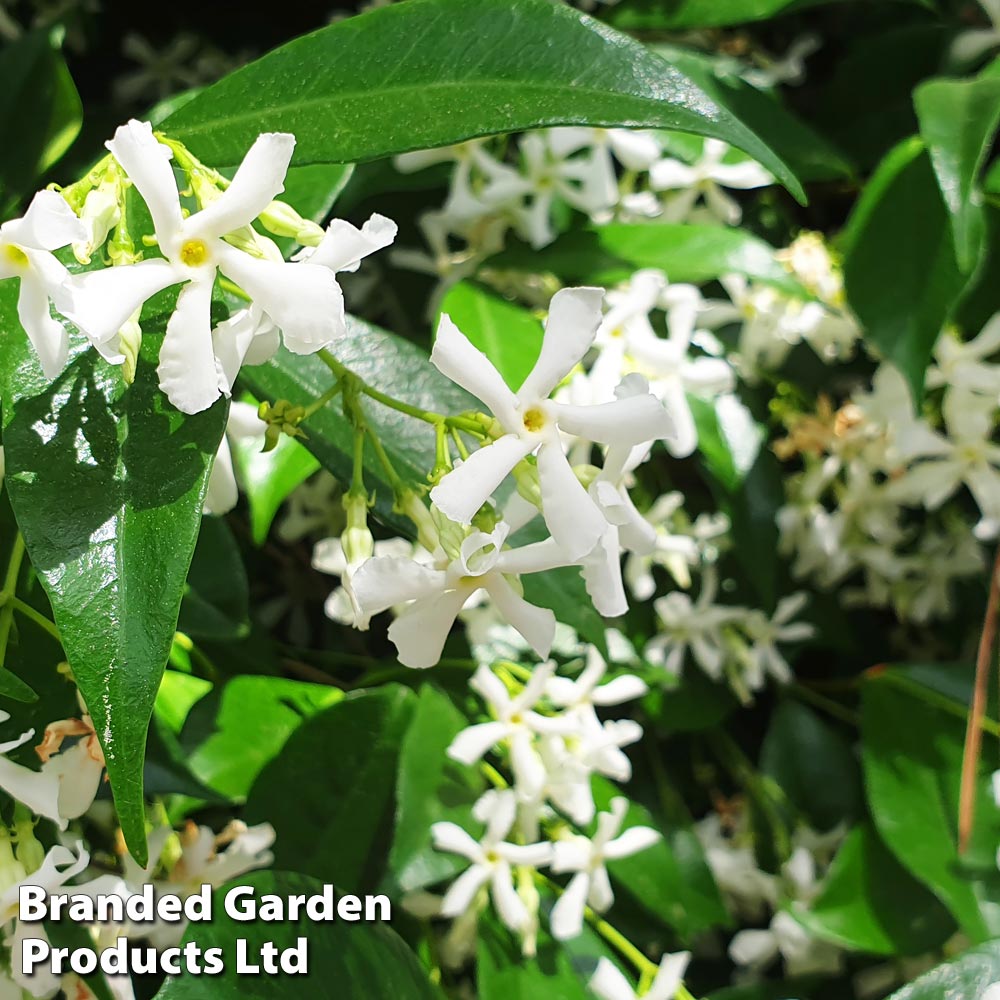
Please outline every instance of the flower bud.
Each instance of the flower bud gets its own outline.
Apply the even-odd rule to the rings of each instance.
[[[119,331],[119,343],[120,349],[125,358],[122,364],[122,372],[124,380],[129,385],[134,382],[136,370],[142,339],[142,330],[138,321],[141,309],[136,310]]]
[[[356,568],[374,555],[374,540],[368,525],[369,499],[364,493],[347,492],[342,499],[342,504],[346,513],[347,521],[346,527],[341,537],[341,545],[349,568]]]
[[[72,249],[77,261],[82,265],[89,265],[95,250],[106,242],[113,229],[117,226],[120,220],[119,186],[121,181],[116,173],[112,179],[106,179],[87,193],[79,215],[87,230],[87,241],[73,243]]]
[[[324,234],[323,228],[314,222],[303,218],[293,207],[284,202],[275,200],[271,202],[258,218],[267,231],[276,236],[293,238],[300,244],[308,246],[317,246],[322,241]]]
[[[17,861],[23,868],[28,876],[41,868],[45,857],[45,849],[34,833],[34,823],[29,815],[23,817],[17,816],[14,826],[16,838],[16,855]]]

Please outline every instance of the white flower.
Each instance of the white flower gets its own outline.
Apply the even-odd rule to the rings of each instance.
[[[596,647],[588,646],[585,669],[574,679],[553,676],[547,683],[546,692],[553,704],[578,717],[585,729],[600,725],[595,708],[617,705],[642,697],[648,689],[644,681],[634,674],[622,674],[605,684],[601,684],[608,667]]]
[[[773,184],[773,177],[755,161],[750,160],[734,163],[723,162],[730,148],[718,139],[705,139],[702,156],[692,165],[670,158],[664,158],[650,167],[650,185],[656,191],[675,190],[679,193],[666,200],[662,216],[667,222],[677,223],[689,221],[698,202],[703,200],[707,214],[726,225],[738,224],[742,214],[738,203],[723,192],[722,188],[749,189]]]
[[[0,788],[38,815],[54,821],[64,830],[67,825],[67,818],[61,814],[59,806],[62,782],[59,768],[52,766],[44,767],[38,772],[9,760],[6,755],[32,739],[35,730],[29,729],[17,739],[0,744]],[[0,724],[10,719],[9,713],[0,710]]]
[[[950,331],[945,331],[938,339],[934,348],[935,365],[928,368],[925,383],[928,389],[945,386],[988,395],[995,403],[1000,397],[1000,365],[986,361],[1000,351],[1000,313],[996,313],[986,324],[978,335],[969,341],[962,341]]]
[[[372,615],[409,602],[389,628],[389,637],[397,647],[400,663],[417,668],[432,667],[439,659],[446,639],[459,612],[476,592],[484,589],[501,612],[541,657],[549,655],[556,622],[552,611],[531,605],[519,594],[506,577],[545,571],[566,564],[568,560],[552,539],[514,549],[503,550],[510,527],[501,521],[490,535],[474,529],[462,542],[459,551],[452,557],[440,549],[432,566],[411,559],[373,558],[357,569],[351,583],[361,615],[359,622],[363,628]]]
[[[550,532],[571,560],[590,552],[604,533],[607,520],[577,478],[564,453],[559,430],[600,443],[628,446],[670,434],[669,419],[657,400],[647,394],[587,408],[554,402],[547,399],[560,380],[579,362],[592,344],[600,318],[601,289],[583,288],[561,290],[552,299],[540,357],[516,394],[510,390],[488,358],[471,344],[446,315],[442,316],[431,360],[439,370],[481,400],[496,417],[504,433],[491,444],[478,450],[440,481],[430,493],[435,503],[449,517],[466,525],[514,467],[530,454],[536,453],[543,515]]]
[[[716,605],[717,577],[714,568],[708,567],[705,572],[698,600],[693,602],[688,594],[674,591],[654,601],[660,631],[647,645],[645,653],[650,662],[661,664],[672,676],[680,676],[688,649],[708,676],[715,680],[721,679],[725,658],[721,629],[739,615],[734,609]]]
[[[260,439],[262,444],[267,425],[259,418],[256,406],[238,401],[231,404],[226,429],[215,457],[210,475],[203,506],[203,513],[214,515],[223,515],[235,507],[238,499],[238,486],[234,468],[230,443]]]
[[[811,624],[791,621],[808,602],[808,594],[800,592],[782,598],[770,620],[762,611],[753,610],[746,616],[743,625],[751,644],[747,654],[751,667],[747,681],[748,687],[753,691],[763,686],[765,677],[768,673],[783,684],[792,679],[791,669],[777,647],[778,642],[800,642],[811,638],[816,631]]]
[[[86,238],[86,229],[63,198],[55,191],[41,191],[36,194],[23,217],[0,224],[0,280],[17,277],[20,282],[17,310],[20,322],[37,354],[45,376],[52,380],[62,371],[68,356],[68,337],[65,327],[50,315],[50,300],[60,312],[65,312],[72,306],[68,285],[69,273],[51,252]]]
[[[779,911],[773,917],[767,929],[747,929],[739,931],[730,942],[729,956],[737,965],[746,966],[756,971],[764,970],[780,956],[784,959],[786,973],[789,977],[810,975],[835,976],[842,971],[844,963],[843,952],[836,946],[813,936],[789,912]]]
[[[96,797],[105,768],[105,758],[90,715],[78,693],[82,717],[56,721],[46,727],[41,744],[34,749],[42,762],[41,775],[54,776],[58,782],[58,813],[63,821],[77,818],[87,811]],[[80,738],[67,749],[62,749],[65,738]]]
[[[977,1000],[1000,1000],[1000,981],[987,986],[985,990]],[[1000,41],[1000,37],[998,37],[998,41]]]
[[[643,995],[643,1000],[673,1000],[682,984],[684,973],[690,960],[690,953],[682,952],[662,957],[656,977],[648,990]],[[593,975],[588,984],[589,989],[602,1000],[639,1000],[639,996],[616,966],[606,958],[601,958]]]
[[[757,922],[776,904],[778,886],[777,876],[761,870],[758,866],[752,845],[749,839],[723,835],[721,816],[713,812],[697,823],[694,829],[701,844],[714,879],[730,907],[738,917]],[[739,814],[743,827],[747,827],[745,812]]]
[[[534,744],[536,733],[572,733],[577,729],[576,720],[542,715],[534,710],[543,695],[555,669],[553,663],[543,663],[533,669],[531,678],[518,694],[512,698],[504,684],[490,668],[484,665],[478,668],[470,682],[470,687],[480,695],[490,708],[495,721],[472,725],[456,735],[447,750],[448,756],[469,766],[481,759],[493,746],[504,741],[508,742],[511,764],[518,792],[527,797],[536,794],[544,784],[546,775],[545,766]]]
[[[72,318],[111,362],[122,361],[114,339],[125,322],[154,294],[170,285],[183,284],[175,310],[168,322],[158,369],[161,387],[178,409],[192,414],[210,406],[220,394],[227,393],[257,330],[242,323],[222,328],[223,336],[241,334],[241,342],[219,343],[219,330],[213,338],[210,310],[215,278],[219,271],[246,291],[269,321],[281,329],[287,347],[297,353],[311,353],[331,343],[344,330],[342,294],[334,274],[392,240],[396,228],[386,220],[374,218],[362,232],[340,221],[333,223],[322,244],[301,264],[285,263],[270,242],[254,236],[258,257],[225,241],[224,237],[249,227],[281,191],[295,141],[293,135],[269,132],[258,137],[226,190],[198,212],[185,218],[170,162],[171,150],[156,139],[149,124],[133,120],[118,129],[108,147],[143,197],[153,219],[156,238],[164,258],[91,272],[75,278]]]
[[[592,840],[580,835],[554,843],[551,870],[556,873],[575,873],[553,908],[550,921],[553,936],[560,941],[577,936],[582,930],[584,911],[587,904],[598,913],[605,912],[613,904],[614,896],[605,862],[627,857],[646,849],[660,839],[660,834],[651,828],[642,826],[630,827],[619,835],[628,807],[627,799],[620,797],[611,800],[610,812],[599,814],[597,821],[597,830]]]
[[[487,826],[481,841],[477,842],[465,830],[451,822],[436,822],[431,829],[434,845],[437,849],[460,855],[472,863],[447,890],[441,905],[441,915],[458,918],[472,908],[479,891],[488,883],[494,905],[503,923],[514,931],[526,929],[531,920],[531,915],[514,887],[512,867],[524,865],[537,868],[548,864],[551,854],[551,844],[514,845],[503,840],[514,824],[516,809],[515,793],[510,790],[487,792],[474,806],[474,817]]]

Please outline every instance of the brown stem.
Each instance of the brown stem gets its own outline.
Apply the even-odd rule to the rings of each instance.
[[[994,646],[1000,609],[1000,548],[999,546],[992,568],[987,606],[977,654],[975,681],[972,705],[968,719],[963,756],[961,780],[959,814],[959,852],[964,853],[967,849],[973,828],[976,798],[976,781],[982,741],[982,721],[985,715],[989,683],[989,662]]]

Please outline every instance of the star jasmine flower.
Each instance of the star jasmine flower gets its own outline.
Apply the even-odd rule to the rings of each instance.
[[[553,908],[550,921],[553,936],[560,941],[578,936],[582,929],[585,906],[589,906],[599,914],[608,910],[615,900],[605,862],[628,857],[650,847],[660,839],[660,834],[650,827],[634,826],[619,834],[629,805],[626,799],[619,797],[611,801],[610,811],[598,815],[596,832],[592,840],[580,835],[554,843],[551,870],[555,873],[575,873]]]
[[[57,812],[63,821],[77,818],[87,811],[96,797],[105,768],[105,758],[90,716],[78,693],[82,716],[52,723],[46,727],[41,744],[35,748],[42,765],[42,774],[55,776],[58,782]],[[79,738],[72,746],[63,750],[63,743],[68,738]]]
[[[1000,313],[996,313],[986,324],[978,335],[965,343],[949,330],[937,339],[934,349],[935,364],[927,369],[926,380],[927,389],[950,387],[989,396],[996,402],[1000,396],[1000,364],[990,363],[986,360],[1000,352]]]
[[[23,745],[33,738],[35,730],[29,729],[16,739],[0,744],[0,787],[13,798],[27,806],[31,811],[55,822],[64,830],[67,825],[67,818],[61,814],[59,806],[62,782],[59,768],[44,765],[41,771],[34,771],[7,758],[7,754]],[[11,714],[0,710],[0,723],[8,721]]]
[[[765,677],[769,674],[782,683],[786,683],[792,679],[792,670],[776,646],[780,642],[800,642],[808,640],[816,633],[814,627],[808,623],[791,621],[808,602],[808,594],[799,592],[782,598],[770,620],[763,612],[754,610],[747,615],[744,625],[748,637],[752,644],[747,653],[751,669],[746,679],[750,690],[757,690],[763,686]]]
[[[551,611],[527,603],[506,577],[545,571],[568,563],[567,557],[551,539],[514,549],[503,549],[510,527],[501,521],[491,534],[473,530],[451,556],[440,548],[431,565],[400,558],[372,558],[356,570],[351,583],[360,613],[361,627],[365,627],[371,616],[398,605],[407,604],[390,627],[388,635],[397,648],[400,663],[418,669],[433,666],[439,659],[446,639],[459,612],[477,592],[484,589],[506,619],[541,657],[548,656],[555,630],[555,617]]]
[[[662,956],[656,976],[649,988],[642,996],[644,1000],[673,1000],[682,985],[684,973],[690,960],[690,952]],[[639,995],[618,968],[608,958],[601,958],[593,975],[588,984],[589,990],[602,1000],[639,1000]]]
[[[666,200],[663,209],[664,221],[675,223],[690,221],[698,202],[703,200],[706,213],[723,224],[734,225],[739,223],[742,213],[738,203],[724,192],[723,188],[748,189],[771,185],[774,178],[753,159],[730,164],[723,161],[730,147],[718,139],[705,139],[702,156],[693,164],[687,164],[672,158],[664,158],[650,167],[650,184],[654,191],[678,191],[676,195]]]
[[[248,403],[236,402],[231,404],[225,433],[220,443],[212,468],[203,506],[203,513],[220,516],[235,508],[238,498],[238,486],[232,458],[231,442],[252,441],[259,438],[262,444],[267,424],[259,418],[256,407]]]
[[[479,398],[495,416],[503,432],[494,442],[476,451],[440,481],[430,493],[435,503],[449,518],[467,524],[519,461],[536,454],[543,514],[550,533],[571,561],[590,552],[605,532],[606,519],[577,478],[563,450],[559,431],[605,444],[629,446],[671,433],[669,419],[657,400],[649,394],[594,406],[574,406],[549,400],[550,393],[586,353],[592,343],[600,320],[601,289],[582,288],[561,290],[552,299],[540,357],[516,394],[508,388],[492,363],[468,341],[447,316],[442,316],[431,360],[440,371]]]
[[[791,913],[782,910],[775,913],[767,929],[743,929],[734,936],[729,947],[729,956],[736,964],[757,971],[763,971],[780,956],[784,960],[786,973],[789,977],[813,975],[836,976],[844,969],[844,954],[837,946],[814,937]]]
[[[18,278],[20,283],[17,307],[18,317],[37,355],[46,378],[53,379],[62,371],[68,356],[68,337],[65,327],[50,315],[50,302],[61,312],[69,311],[72,301],[69,286],[69,273],[51,252],[87,238],[87,230],[63,198],[56,191],[40,191],[35,195],[24,216],[0,225],[0,279]]]
[[[647,685],[637,675],[623,674],[604,684],[600,684],[607,671],[607,664],[596,648],[588,646],[585,669],[574,679],[553,676],[547,681],[546,692],[553,704],[580,719],[584,731],[601,725],[596,713],[596,706],[603,707],[617,705],[642,697],[648,690]]]
[[[501,679],[487,665],[480,666],[469,683],[471,688],[482,697],[491,710],[494,721],[472,725],[456,735],[447,750],[448,756],[467,765],[477,762],[494,746],[504,741],[508,743],[512,767],[518,791],[526,796],[535,795],[545,782],[545,766],[534,744],[536,734],[571,734],[579,728],[572,718],[546,716],[534,711],[555,671],[554,663],[543,663],[533,669],[531,679],[517,695],[512,697]]]
[[[515,793],[510,790],[492,790],[481,797],[474,807],[474,817],[486,826],[486,832],[478,842],[456,824],[449,822],[437,822],[430,828],[435,848],[465,857],[472,863],[446,892],[441,905],[441,916],[460,917],[472,908],[481,889],[488,884],[494,905],[500,918],[514,932],[527,928],[532,917],[514,886],[512,869],[516,866],[542,867],[549,863],[552,847],[548,842],[517,846],[504,840],[513,827],[517,809]]]

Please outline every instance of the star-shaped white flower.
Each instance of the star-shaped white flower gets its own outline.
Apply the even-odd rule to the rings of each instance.
[[[485,355],[471,344],[446,315],[442,316],[431,360],[439,370],[481,400],[496,417],[504,433],[491,444],[478,450],[440,481],[431,492],[432,499],[449,518],[467,524],[517,463],[531,454],[536,454],[544,518],[551,534],[571,561],[590,552],[604,533],[607,520],[577,478],[564,453],[559,430],[601,444],[629,446],[671,434],[670,420],[660,403],[649,394],[593,406],[577,406],[549,401],[549,395],[586,353],[593,341],[600,318],[601,288],[582,288],[561,290],[552,299],[540,357],[515,394]]]
[[[449,822],[435,823],[431,829],[434,846],[438,849],[466,857],[472,863],[447,891],[442,901],[440,912],[443,917],[459,917],[469,910],[481,888],[489,882],[492,900],[502,921],[512,930],[521,930],[529,924],[531,917],[513,884],[513,866],[525,865],[538,868],[549,863],[552,846],[548,843],[517,845],[504,841],[513,826],[517,807],[515,794],[512,790],[486,792],[476,804],[473,814],[477,820],[486,824],[486,830],[479,843],[457,824]]]
[[[684,952],[663,956],[656,976],[648,991],[643,994],[643,1000],[673,1000],[683,982],[683,976],[690,959],[690,953]],[[608,958],[602,958],[599,962],[594,974],[588,984],[590,991],[603,1000],[639,1000],[639,995],[618,968]]]
[[[619,834],[629,805],[626,799],[619,797],[611,801],[610,811],[598,816],[596,833],[592,839],[576,836],[556,842],[553,847],[552,871],[556,873],[575,873],[553,908],[550,921],[553,936],[562,941],[578,936],[582,929],[585,906],[589,906],[598,913],[605,912],[613,904],[614,896],[605,862],[628,857],[650,847],[660,839],[660,834],[650,827],[634,826]]]
[[[71,304],[67,284],[70,274],[51,252],[87,238],[87,230],[63,198],[55,191],[41,191],[36,194],[23,217],[0,224],[0,279],[18,278],[20,282],[17,310],[19,320],[38,356],[43,372],[47,378],[55,378],[63,369],[68,355],[68,337],[65,327],[50,315],[50,300],[60,312],[66,312]]]

